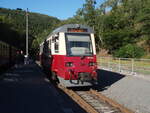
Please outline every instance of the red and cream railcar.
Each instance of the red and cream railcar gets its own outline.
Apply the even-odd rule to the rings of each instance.
[[[62,84],[67,87],[80,86],[89,86],[94,84],[97,83],[97,77],[96,68],[97,70],[96,61],[96,54],[95,43],[94,34],[93,30],[89,27],[83,25],[75,24],[69,24],[60,27],[55,30],[49,35],[45,41],[40,44],[40,62],[44,69],[49,70],[50,70],[52,74],[51,75],[52,79],[56,80],[57,79],[58,80],[60,84]]]

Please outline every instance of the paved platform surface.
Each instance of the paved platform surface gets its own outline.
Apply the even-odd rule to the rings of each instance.
[[[142,78],[133,76],[125,76],[120,74],[107,71],[103,70],[98,70],[99,78],[99,88],[102,93],[108,97],[112,98],[112,99],[117,101],[119,103],[136,112],[137,113],[150,113],[150,83],[149,79]]]
[[[82,109],[68,97],[64,94],[62,95],[63,92],[59,93],[45,77],[38,66],[39,65],[33,64],[29,64],[31,65],[21,66],[17,68],[14,68],[5,73],[1,79],[0,80],[0,113],[83,113],[86,112]]]

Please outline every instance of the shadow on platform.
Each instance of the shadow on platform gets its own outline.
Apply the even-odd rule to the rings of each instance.
[[[116,82],[120,80],[125,77],[125,75],[121,75],[121,74],[109,71],[99,69],[97,70],[98,78],[98,86],[96,88],[97,90],[102,91],[106,89]]]
[[[50,82],[46,80],[46,76],[43,73],[40,68],[37,64],[29,64],[31,65],[22,66],[18,66],[20,67],[10,69],[10,70],[3,74],[3,79],[0,80],[0,113],[64,113],[68,112],[73,113],[87,113],[82,108],[63,92],[57,92],[56,90]]]

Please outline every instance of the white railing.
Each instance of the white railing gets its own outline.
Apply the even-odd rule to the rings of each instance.
[[[109,71],[117,72],[130,75],[150,75],[150,59],[138,59],[126,58],[122,58],[106,57],[99,57],[97,58],[98,64],[98,66],[102,69],[111,70]]]

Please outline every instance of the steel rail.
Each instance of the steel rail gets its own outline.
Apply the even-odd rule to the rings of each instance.
[[[94,108],[83,99],[76,93],[72,90],[70,90],[60,85],[57,86],[62,90],[68,95],[77,103],[88,113],[98,113]]]
[[[117,108],[123,113],[134,113],[134,112],[128,109],[120,104],[119,104],[113,100],[105,96],[99,92],[98,92],[94,90],[90,90],[90,94],[91,93],[95,95],[105,102],[116,108]]]
[[[116,112],[121,113],[119,112],[124,113],[134,113],[134,112],[130,110],[119,104],[113,100],[101,94],[101,93],[94,90],[86,91],[74,91],[70,89],[68,89],[62,86],[63,85],[58,85],[58,89],[59,88],[63,91],[78,104],[88,113],[98,113],[105,112],[105,111],[110,113],[114,113]],[[92,104],[91,102],[95,102],[93,101],[100,101]],[[88,99],[87,97],[89,96],[92,95],[89,100]],[[95,107],[94,105],[95,103],[96,105]],[[84,98],[85,97],[87,98]],[[94,98],[91,98],[92,97]]]

